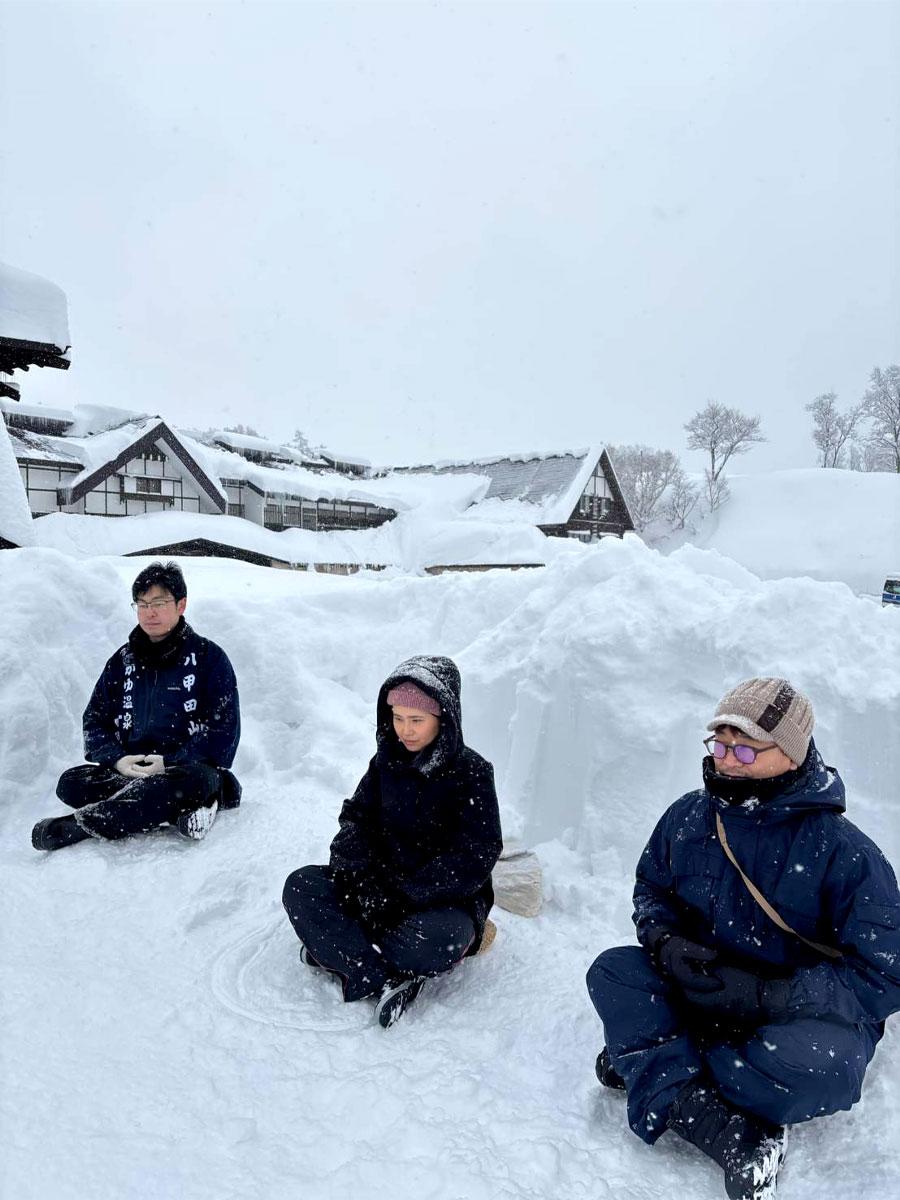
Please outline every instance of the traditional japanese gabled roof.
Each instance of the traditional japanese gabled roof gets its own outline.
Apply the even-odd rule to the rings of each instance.
[[[0,371],[27,370],[33,365],[68,369],[70,344],[66,295],[58,286],[38,276],[0,263]]]
[[[71,505],[127,464],[131,459],[153,448],[156,443],[162,442],[182,464],[219,512],[225,512],[227,507],[227,495],[217,481],[211,477],[185,445],[161,418],[148,416],[124,422],[120,425],[89,437],[44,440],[62,441],[76,454],[84,465],[82,470],[60,490],[63,503]]]
[[[157,416],[143,416],[86,437],[57,437],[10,428],[10,437],[19,462],[75,468],[72,478],[59,488],[62,504],[73,504],[136,457],[159,443],[165,444],[209,498],[216,511],[227,511],[228,498],[220,485],[162,419]]]
[[[563,525],[569,520],[598,462],[604,454],[604,446],[596,445],[587,448],[547,453],[537,452],[464,461],[441,462],[394,469],[399,472],[422,474],[462,474],[486,476],[491,482],[480,503],[496,500],[527,505],[530,519],[539,526]],[[607,462],[612,483],[616,476],[606,455]]]

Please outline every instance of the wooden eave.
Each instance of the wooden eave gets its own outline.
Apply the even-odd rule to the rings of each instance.
[[[52,344],[36,342],[12,338],[0,337],[0,370],[8,372],[15,370],[28,370],[30,366],[49,367],[60,369],[68,369],[71,363],[65,356],[71,347],[60,348]]]
[[[270,554],[205,538],[192,538],[181,541],[127,552],[126,557],[145,556],[180,555],[191,557],[215,557],[236,559],[260,566],[278,566],[289,568],[293,565],[290,561]]]
[[[131,443],[113,459],[103,465],[72,488],[61,487],[67,494],[66,503],[75,503],[88,492],[92,490],[143,451],[151,449],[157,441],[163,441],[175,455],[210,498],[220,512],[225,513],[227,503],[210,479],[169,428],[163,420]]]

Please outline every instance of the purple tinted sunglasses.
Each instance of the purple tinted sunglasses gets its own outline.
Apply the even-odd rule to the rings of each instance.
[[[751,765],[759,755],[778,747],[774,745],[762,748],[758,750],[746,745],[726,743],[711,735],[703,743],[707,750],[715,759],[720,760],[725,759],[728,749],[732,751],[737,761],[744,765]]]

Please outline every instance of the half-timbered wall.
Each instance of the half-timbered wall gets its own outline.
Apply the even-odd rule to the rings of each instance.
[[[55,465],[20,462],[19,469],[26,491],[30,510],[35,517],[61,511],[57,493],[59,487],[66,485],[80,469],[77,465],[67,468]]]

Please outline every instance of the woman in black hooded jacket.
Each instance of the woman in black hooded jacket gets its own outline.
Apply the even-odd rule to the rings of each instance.
[[[503,847],[492,765],[464,744],[462,737],[459,670],[448,657],[417,656],[401,663],[380,688],[377,705],[377,751],[352,797],[345,801],[339,818],[340,830],[332,842],[329,866],[305,866],[288,876],[282,900],[301,943],[304,963],[339,975],[346,1001],[377,995],[376,1013],[382,1026],[391,1025],[417,995],[425,978],[445,972],[467,955],[477,952],[492,902],[491,871]]]

